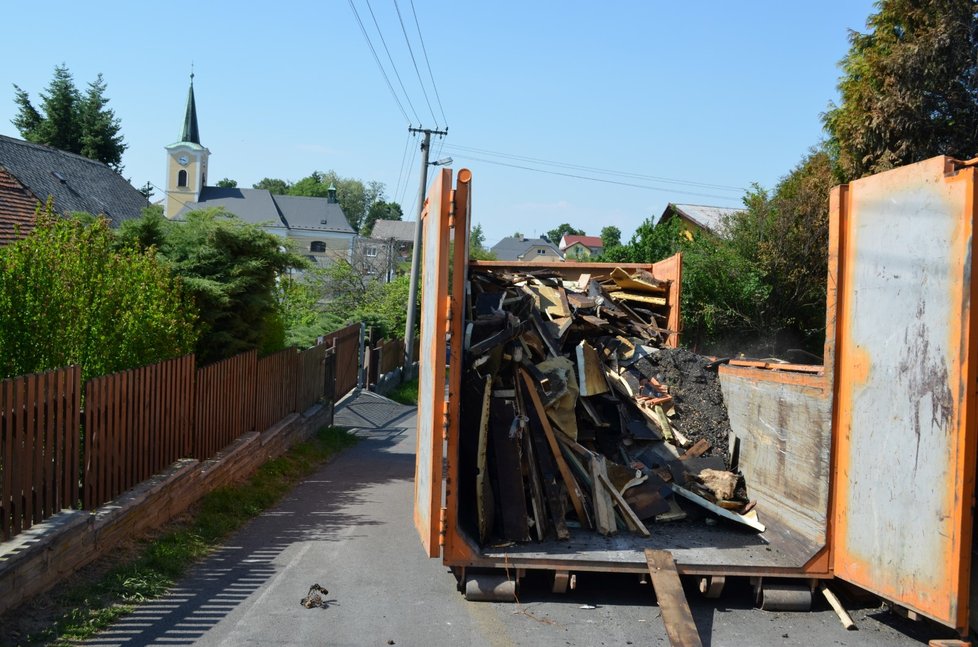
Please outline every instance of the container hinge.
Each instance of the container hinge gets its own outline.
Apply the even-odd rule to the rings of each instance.
[[[456,208],[455,204],[456,190],[452,189],[450,193],[449,208],[449,214],[448,224],[450,228],[455,228],[455,212]]]
[[[450,414],[446,411],[443,415],[443,440],[447,440],[449,431],[450,421]],[[446,399],[445,404],[446,410],[450,404]]]
[[[439,521],[439,547],[444,548],[446,539],[447,523],[447,508],[443,506],[440,510]]]

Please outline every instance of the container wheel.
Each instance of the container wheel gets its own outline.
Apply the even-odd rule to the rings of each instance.
[[[811,611],[813,595],[810,586],[801,584],[779,583],[768,581],[758,585],[755,591],[756,600],[761,609],[769,611]]]
[[[467,601],[512,602],[516,600],[516,582],[505,573],[500,571],[480,572],[466,571],[464,595]]]

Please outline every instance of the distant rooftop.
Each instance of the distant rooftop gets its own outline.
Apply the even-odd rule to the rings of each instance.
[[[377,220],[370,235],[376,239],[393,239],[403,242],[414,242],[416,221]]]
[[[726,218],[743,210],[741,209],[702,205],[680,204],[670,203],[664,210],[659,219],[659,223],[666,221],[675,214],[706,230],[717,233],[722,229]]]
[[[539,238],[527,238],[505,237],[493,246],[491,250],[498,260],[509,261],[520,260],[530,248],[541,246],[549,248],[557,258],[563,258],[563,256],[556,246],[546,240]]]

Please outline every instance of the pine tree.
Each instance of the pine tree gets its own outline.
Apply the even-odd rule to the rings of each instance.
[[[838,106],[832,104],[822,120],[830,136],[830,145],[838,155],[841,179],[853,179],[941,154],[968,159],[978,153],[978,1],[974,0],[879,0],[877,12],[867,19],[868,33],[850,32],[851,49],[840,64],[843,72],[839,85],[842,100]]]
[[[59,65],[55,69],[53,77],[45,92],[41,94],[40,111],[33,106],[26,91],[15,85],[15,102],[18,107],[18,113],[12,122],[26,140],[82,155],[105,163],[120,172],[122,156],[127,147],[120,132],[121,125],[113,110],[107,107],[108,100],[105,96],[106,85],[101,74],[88,87],[87,92],[83,97],[75,86],[73,77],[65,65]]]

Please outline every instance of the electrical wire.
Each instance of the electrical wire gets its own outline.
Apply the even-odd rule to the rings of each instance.
[[[409,52],[415,70],[425,99],[437,130],[438,128],[438,121],[432,107],[423,81],[416,60],[404,23],[397,0],[393,0],[396,11]]]
[[[409,130],[402,157],[398,179],[393,192],[393,196],[397,196],[399,194],[401,182],[403,178],[405,170],[405,164],[407,157],[407,152],[411,142],[412,134]]]
[[[439,106],[443,121],[446,125],[447,130],[447,119],[444,112],[442,104],[432,72],[419,22],[416,12],[413,0],[410,0],[411,7],[419,37],[422,49],[436,99]]]
[[[410,170],[414,167],[414,163],[418,152],[418,147],[413,147],[413,151],[411,159],[407,167],[408,173],[405,179],[404,186],[402,187],[400,196],[398,203],[402,205],[404,204],[404,200],[410,181],[414,176],[414,173]]]
[[[350,6],[352,10],[364,37],[383,76],[398,107],[406,122],[410,125],[411,121],[392,85],[389,78],[369,37],[358,12],[354,4],[353,0],[348,0]]]
[[[576,174],[536,168],[481,158],[463,153],[459,156],[467,159],[501,166],[514,168],[541,173],[609,184],[666,192],[675,193],[728,201],[736,199],[730,196],[723,196],[689,191],[665,187],[659,187]]]
[[[741,193],[747,190],[743,187],[699,182],[614,170],[543,159],[488,150],[454,144],[450,144],[446,147],[453,151],[460,151],[464,157],[466,151],[474,153],[507,159],[573,170],[584,171],[606,175],[643,180],[653,181],[707,189],[737,192]]]
[[[415,109],[401,78],[382,33],[380,26],[373,11],[369,0],[364,0],[368,9],[389,60],[394,74],[397,79],[412,113],[419,123],[422,122]]]

